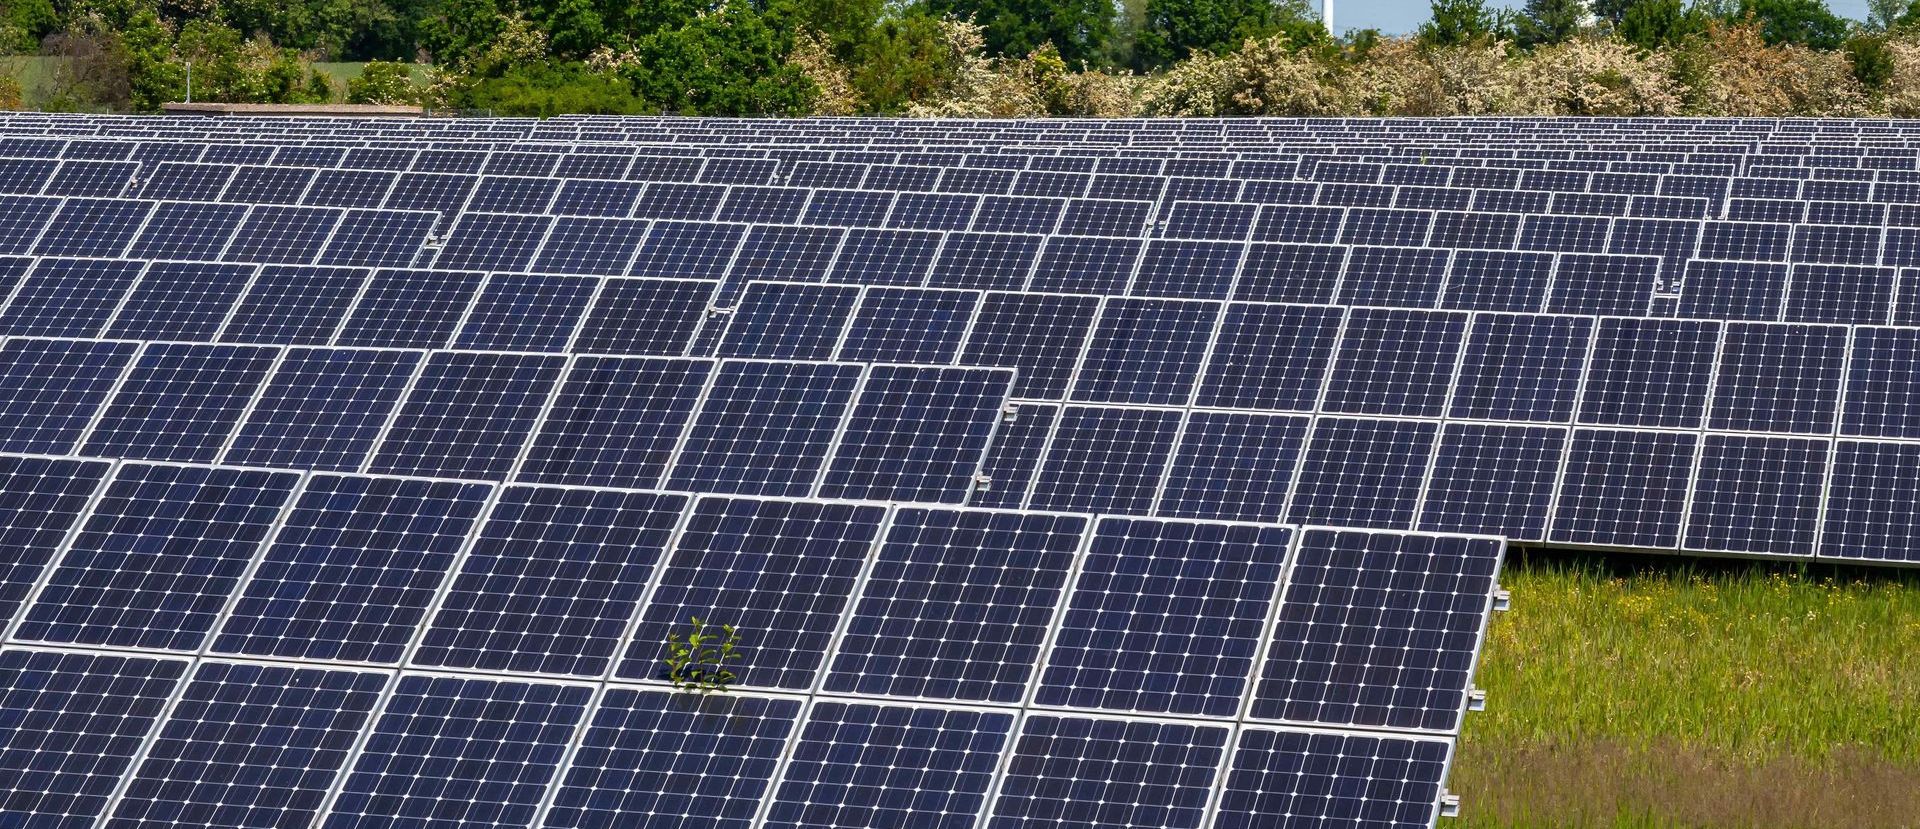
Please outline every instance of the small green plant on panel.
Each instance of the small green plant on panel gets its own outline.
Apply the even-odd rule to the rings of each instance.
[[[698,617],[691,617],[686,632],[670,632],[665,643],[666,677],[678,691],[703,694],[726,691],[737,676],[724,666],[740,659],[737,630],[731,625],[719,625],[716,633],[713,626]]]

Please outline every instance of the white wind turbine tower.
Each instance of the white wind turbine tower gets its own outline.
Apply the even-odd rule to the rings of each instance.
[[[1323,24],[1329,36],[1334,35],[1333,22],[1333,0],[1322,0],[1322,14]]]

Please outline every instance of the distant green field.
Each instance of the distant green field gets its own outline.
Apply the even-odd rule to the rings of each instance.
[[[1488,711],[1470,714],[1450,784],[1464,802],[1456,829],[1507,827],[1911,827],[1920,825],[1920,573],[1726,562],[1515,555],[1501,580],[1513,592],[1513,610],[1495,619],[1475,682],[1489,693]]]

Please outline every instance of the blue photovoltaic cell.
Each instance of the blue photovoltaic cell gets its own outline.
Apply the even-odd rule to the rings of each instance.
[[[998,427],[982,466],[982,480],[968,502],[979,507],[1018,508],[1023,505],[1058,416],[1060,407],[1042,404],[1021,403],[1008,405],[1008,413]]]
[[[1234,278],[1243,256],[1245,246],[1239,243],[1227,243],[1158,239],[1150,241],[1128,292],[1135,296],[1179,297],[1201,299],[1226,299],[1231,293]]]
[[[543,407],[560,378],[566,360],[563,356],[442,352],[431,356],[370,463],[370,472],[431,475],[445,477],[504,479],[510,472]]]
[[[245,206],[187,202],[160,203],[128,251],[128,257],[143,259],[216,260],[239,227],[246,211]]]
[[[1691,550],[1809,556],[1814,551],[1828,456],[1828,441],[1710,434],[1705,438],[1691,499],[1684,547]]]
[[[222,254],[223,261],[300,264],[312,263],[340,220],[342,212],[335,208],[284,206],[256,206],[250,210],[248,216]]]
[[[385,674],[210,662],[201,664],[174,707],[106,826],[116,829],[139,829],[193,825],[266,829],[308,823],[316,816],[335,778],[370,719],[386,681]]]
[[[1437,740],[1414,740],[1401,737],[1243,728],[1224,785],[1214,824],[1217,829],[1256,829],[1340,825],[1364,826],[1374,829],[1426,829],[1434,824],[1449,760],[1449,743]]]
[[[0,318],[0,333],[8,335],[33,335],[67,337],[95,336],[103,328],[146,266],[145,262],[105,260],[45,259],[39,261],[14,294]]]
[[[605,674],[651,575],[662,556],[686,502],[685,496],[518,486],[505,489],[478,534],[411,661],[414,665],[523,673],[569,674],[596,677]]]
[[[1698,435],[1688,433],[1576,430],[1568,456],[1550,540],[1562,542],[1633,547],[1671,547],[1678,543],[1682,516]]]
[[[803,281],[817,281],[823,279],[844,235],[845,231],[835,228],[764,226],[753,226],[730,267],[730,278],[735,284],[757,279]]]
[[[159,649],[194,650],[201,644],[300,478],[293,473],[130,464],[122,466],[14,634],[20,639]]]
[[[99,456],[187,462],[214,462],[276,361],[277,347],[156,343],[148,345],[101,415],[84,446],[82,453]]]
[[[837,356],[841,360],[867,362],[902,362],[937,365],[951,363],[957,354],[980,298],[976,292],[884,287],[866,289],[860,306],[841,343]]]
[[[464,269],[511,272],[524,270],[533,257],[553,220],[547,216],[467,213],[463,215],[433,261],[435,268]]]
[[[1021,702],[1089,519],[1079,516],[904,508],[895,514],[823,687],[832,692],[1013,703]]]
[[[333,829],[403,824],[454,829],[530,825],[577,726],[583,721],[594,690],[584,686],[561,686],[472,678],[403,676],[341,790],[324,826]]]
[[[221,327],[232,307],[253,278],[256,267],[245,265],[169,262],[155,262],[149,267],[115,317],[104,336],[112,338],[173,340],[203,342],[211,340]]]
[[[1279,520],[1309,425],[1308,417],[1226,412],[1194,412],[1189,416],[1155,512],[1160,516],[1272,522]]]
[[[1126,711],[1232,717],[1236,715],[1289,551],[1289,528],[1195,522],[1108,518],[1099,522],[1054,641],[1035,701],[1039,704]]]
[[[100,816],[186,670],[188,661],[100,654],[58,653],[8,649],[0,654],[0,773],[0,803],[4,803],[7,825],[39,829],[87,829]]]
[[[1322,405],[1324,411],[1360,414],[1438,417],[1443,411],[1456,360],[1467,327],[1468,315],[1458,312],[1439,312],[1362,308],[1350,312]]]
[[[489,280],[455,338],[453,347],[458,349],[557,352],[565,350],[598,287],[598,280],[585,277],[497,274]]]
[[[332,659],[391,664],[399,660],[487,499],[488,485],[321,474],[312,478],[212,644],[215,652],[304,659]]]
[[[1068,237],[1051,237],[1027,283],[1028,290],[1108,295],[1123,294],[1135,270],[1142,243],[1135,239]]]
[[[1911,368],[1920,363],[1920,330],[1904,328],[1860,328],[1855,330],[1846,386],[1841,429],[1843,434],[1873,437],[1920,437],[1920,379]]]
[[[1043,239],[1039,235],[975,233],[949,233],[929,274],[928,286],[952,288],[1014,290],[1024,287],[1039,255]]]
[[[1470,332],[1449,409],[1450,417],[1461,418],[1565,423],[1571,419],[1595,319],[1562,316],[1477,314]]]
[[[1255,244],[1250,246],[1237,281],[1234,297],[1239,300],[1314,303],[1331,303],[1344,264],[1347,248],[1331,245],[1287,244]]]
[[[1659,279],[1660,260],[1655,257],[1568,253],[1558,257],[1546,311],[1558,313],[1634,316],[1646,314]]]
[[[324,344],[329,343],[370,274],[366,269],[302,266],[264,266],[219,336],[222,341],[279,344]]]
[[[1339,308],[1235,303],[1229,305],[1194,404],[1206,407],[1310,411],[1317,406],[1323,379],[1338,337],[1342,312]]]
[[[1858,324],[1887,324],[1895,293],[1895,269],[1866,266],[1797,264],[1793,267],[1787,293],[1785,316],[1786,321]]]
[[[1002,417],[1014,376],[1009,370],[876,365],[871,368],[848,417],[822,480],[822,497],[863,500],[965,503],[997,421]]]
[[[754,495],[809,495],[831,448],[834,437],[860,383],[862,369],[860,365],[732,361],[723,363],[685,440],[665,487],[669,489]]]
[[[1213,302],[1115,298],[1107,299],[1077,374],[1072,398],[1086,402],[1185,405],[1190,397],[1219,316],[1220,304]]]
[[[929,231],[855,229],[848,234],[828,274],[829,281],[842,283],[905,286],[921,285],[932,263],[941,239],[941,234]]]
[[[1015,719],[1010,713],[845,703],[824,700],[814,705],[793,749],[763,825],[799,829],[861,829],[868,827],[917,827],[921,829],[967,829],[975,825]]]
[[[718,343],[717,356],[797,360],[827,360],[832,358],[848,321],[860,299],[861,290],[854,286],[754,282],[748,283],[726,325],[725,334]]]
[[[246,418],[222,460],[238,465],[354,472],[362,467],[390,414],[425,356],[421,352],[385,350],[290,348]]]
[[[1062,413],[1028,504],[1031,509],[1079,512],[1145,514],[1151,511],[1159,480],[1174,449],[1182,419],[1182,410],[1117,408],[1070,406]]]
[[[1444,428],[1417,528],[1426,531],[1492,534],[1527,540],[1542,540],[1566,437],[1564,428],[1495,425],[1449,424]]]
[[[60,204],[59,199],[22,197],[0,197],[0,253],[13,254],[27,254],[31,251],[43,228]]]
[[[980,309],[961,359],[963,364],[1015,368],[1019,371],[1014,396],[1021,398],[1057,399],[1064,394],[1083,345],[1088,340],[1100,302],[1097,297],[1049,295],[989,293]]]
[[[1457,251],[1453,256],[1451,268],[1439,303],[1442,308],[1468,310],[1523,312],[1542,310],[1552,274],[1553,256],[1545,253],[1508,251]]]
[[[1339,292],[1339,303],[1344,305],[1428,308],[1437,306],[1448,269],[1448,251],[1419,248],[1356,247],[1349,255]]]
[[[698,698],[658,691],[612,688],[600,702],[542,825],[547,829],[622,829],[637,826],[750,828],[800,712],[801,701],[729,695]]]
[[[1678,316],[1686,318],[1771,321],[1779,318],[1784,299],[1789,271],[1786,264],[1772,263],[1696,261],[1687,262]]]
[[[1120,721],[1058,716],[1031,716],[1024,722],[987,826],[993,829],[1022,829],[1026,827],[1060,827],[1068,829],[1104,829],[1108,827],[1163,827],[1167,829],[1196,829],[1200,826],[1231,731],[1222,726],[1144,721]]]
[[[715,282],[698,280],[610,279],[603,288],[573,344],[573,351],[587,353],[676,356],[684,353],[707,315],[707,305],[717,286]]]
[[[382,269],[375,274],[356,303],[352,314],[340,331],[335,344],[353,346],[423,348],[442,347],[448,342],[480,287],[484,274],[472,272]]]
[[[641,487],[654,486],[663,474],[713,368],[710,361],[661,358],[580,357],[559,390],[518,476],[519,480],[546,483]]]
[[[534,261],[531,270],[548,273],[614,275],[624,273],[629,262],[644,236],[648,226],[645,221],[613,218],[559,218],[542,243],[538,259]]]
[[[639,276],[718,278],[725,275],[726,268],[744,233],[745,225],[661,221],[654,224],[629,267],[628,274]]]
[[[1920,444],[1841,441],[1835,453],[1819,550],[1820,556],[1903,562],[1920,561],[1920,528],[1908,518],[1913,503],[1920,499]]]
[[[68,535],[111,468],[109,462],[10,457],[0,456],[0,635],[5,630]]]
[[[1717,323],[1643,319],[1603,319],[1598,328],[1580,410],[1580,422],[1607,425],[1698,428],[1704,412],[1720,327]]]
[[[72,450],[140,347],[136,343],[21,339],[15,338],[0,346],[0,398],[8,402],[7,418],[0,419],[0,450],[25,453],[64,454]]]
[[[1329,725],[1457,731],[1465,706],[1474,659],[1491,605],[1503,548],[1497,539],[1309,529],[1301,536],[1251,711],[1252,717]]]
[[[1289,510],[1289,520],[1297,523],[1363,527],[1406,528],[1414,516],[1416,503],[1437,431],[1437,422],[1325,418],[1315,424]]]
[[[155,203],[128,200],[72,198],[64,201],[39,237],[32,253],[43,256],[73,256],[106,257],[117,256],[124,250],[144,223]]]
[[[1727,326],[1714,387],[1709,427],[1718,430],[1787,433],[1832,434],[1847,351],[1848,329],[1839,326],[1732,324]]]
[[[885,511],[882,507],[733,498],[703,498],[696,504],[642,616],[618,673],[623,678],[665,678],[663,644],[670,634],[686,635],[690,618],[697,616],[710,625],[734,625],[742,658],[728,666],[745,686],[810,690],[869,551],[879,535]]]
[[[371,204],[350,205],[343,219],[334,232],[319,260],[321,264],[402,266],[413,264],[441,218],[435,212],[415,210],[373,210]]]

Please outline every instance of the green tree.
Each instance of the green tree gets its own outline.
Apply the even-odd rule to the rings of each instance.
[[[581,63],[533,63],[515,65],[499,76],[477,80],[458,94],[456,104],[464,108],[488,110],[500,115],[546,117],[564,114],[652,114],[658,111],[635,94],[631,84],[623,78],[591,72]]]
[[[1628,8],[1616,27],[1616,34],[1627,42],[1648,50],[1675,46],[1687,38],[1706,31],[1707,16],[1698,9],[1684,5],[1683,0],[1639,0]]]
[[[985,28],[986,46],[989,54],[1022,57],[1045,43],[1052,43],[1069,65],[1076,67],[1100,63],[1109,53],[1114,33],[1116,10],[1112,0],[928,0],[928,8],[936,14],[968,17]]]
[[[1628,11],[1638,0],[1591,0],[1588,4],[1588,10],[1599,21],[1611,24],[1619,24],[1623,19]]]
[[[1849,39],[1844,47],[1853,76],[1869,91],[1881,91],[1891,81],[1895,72],[1894,59],[1883,36],[1861,35]]]
[[[59,17],[50,0],[5,0],[4,5],[0,5],[0,24],[16,32],[23,42],[17,45],[23,48],[30,48],[37,45],[39,41],[58,27]]]
[[[1527,0],[1526,4],[1514,21],[1515,41],[1524,48],[1562,43],[1576,35],[1583,25],[1587,12],[1585,5],[1581,0]]]
[[[678,28],[654,32],[638,39],[634,45],[635,61],[621,70],[639,97],[663,112],[697,115],[745,116],[806,114],[815,92],[811,81],[785,60],[793,45],[792,32],[773,25],[768,16],[737,0],[732,0],[711,13],[696,16]]]
[[[349,103],[388,105],[412,104],[417,101],[418,93],[412,80],[410,68],[406,63],[383,61],[372,61],[365,64],[360,75],[347,82],[347,99]]]
[[[1325,40],[1324,27],[1304,0],[1146,0],[1144,25],[1134,45],[1136,66],[1143,69],[1162,69],[1197,49],[1221,56],[1237,48],[1247,39],[1263,39],[1277,33],[1286,33],[1289,42],[1298,46],[1314,45]]]
[[[459,65],[480,54],[502,33],[506,26],[505,10],[494,0],[433,0],[417,26],[421,46],[429,52],[437,65]]]
[[[1750,17],[1760,23],[1762,39],[1769,45],[1794,44],[1825,50],[1839,49],[1849,33],[1846,21],[1835,14],[1820,0],[1742,0],[1738,12],[1741,17]]]
[[[1868,15],[1864,23],[1867,31],[1880,32],[1888,31],[1899,25],[1913,7],[1913,0],[1867,0]]]
[[[1456,46],[1479,42],[1500,37],[1503,22],[1500,13],[1489,6],[1485,0],[1431,0],[1431,18],[1419,28],[1417,37],[1421,44],[1430,47]]]
[[[872,35],[856,52],[851,71],[851,82],[869,111],[879,114],[900,114],[911,104],[923,100],[952,84],[959,70],[959,61],[943,35],[940,21],[924,14],[911,14],[881,21]]]

